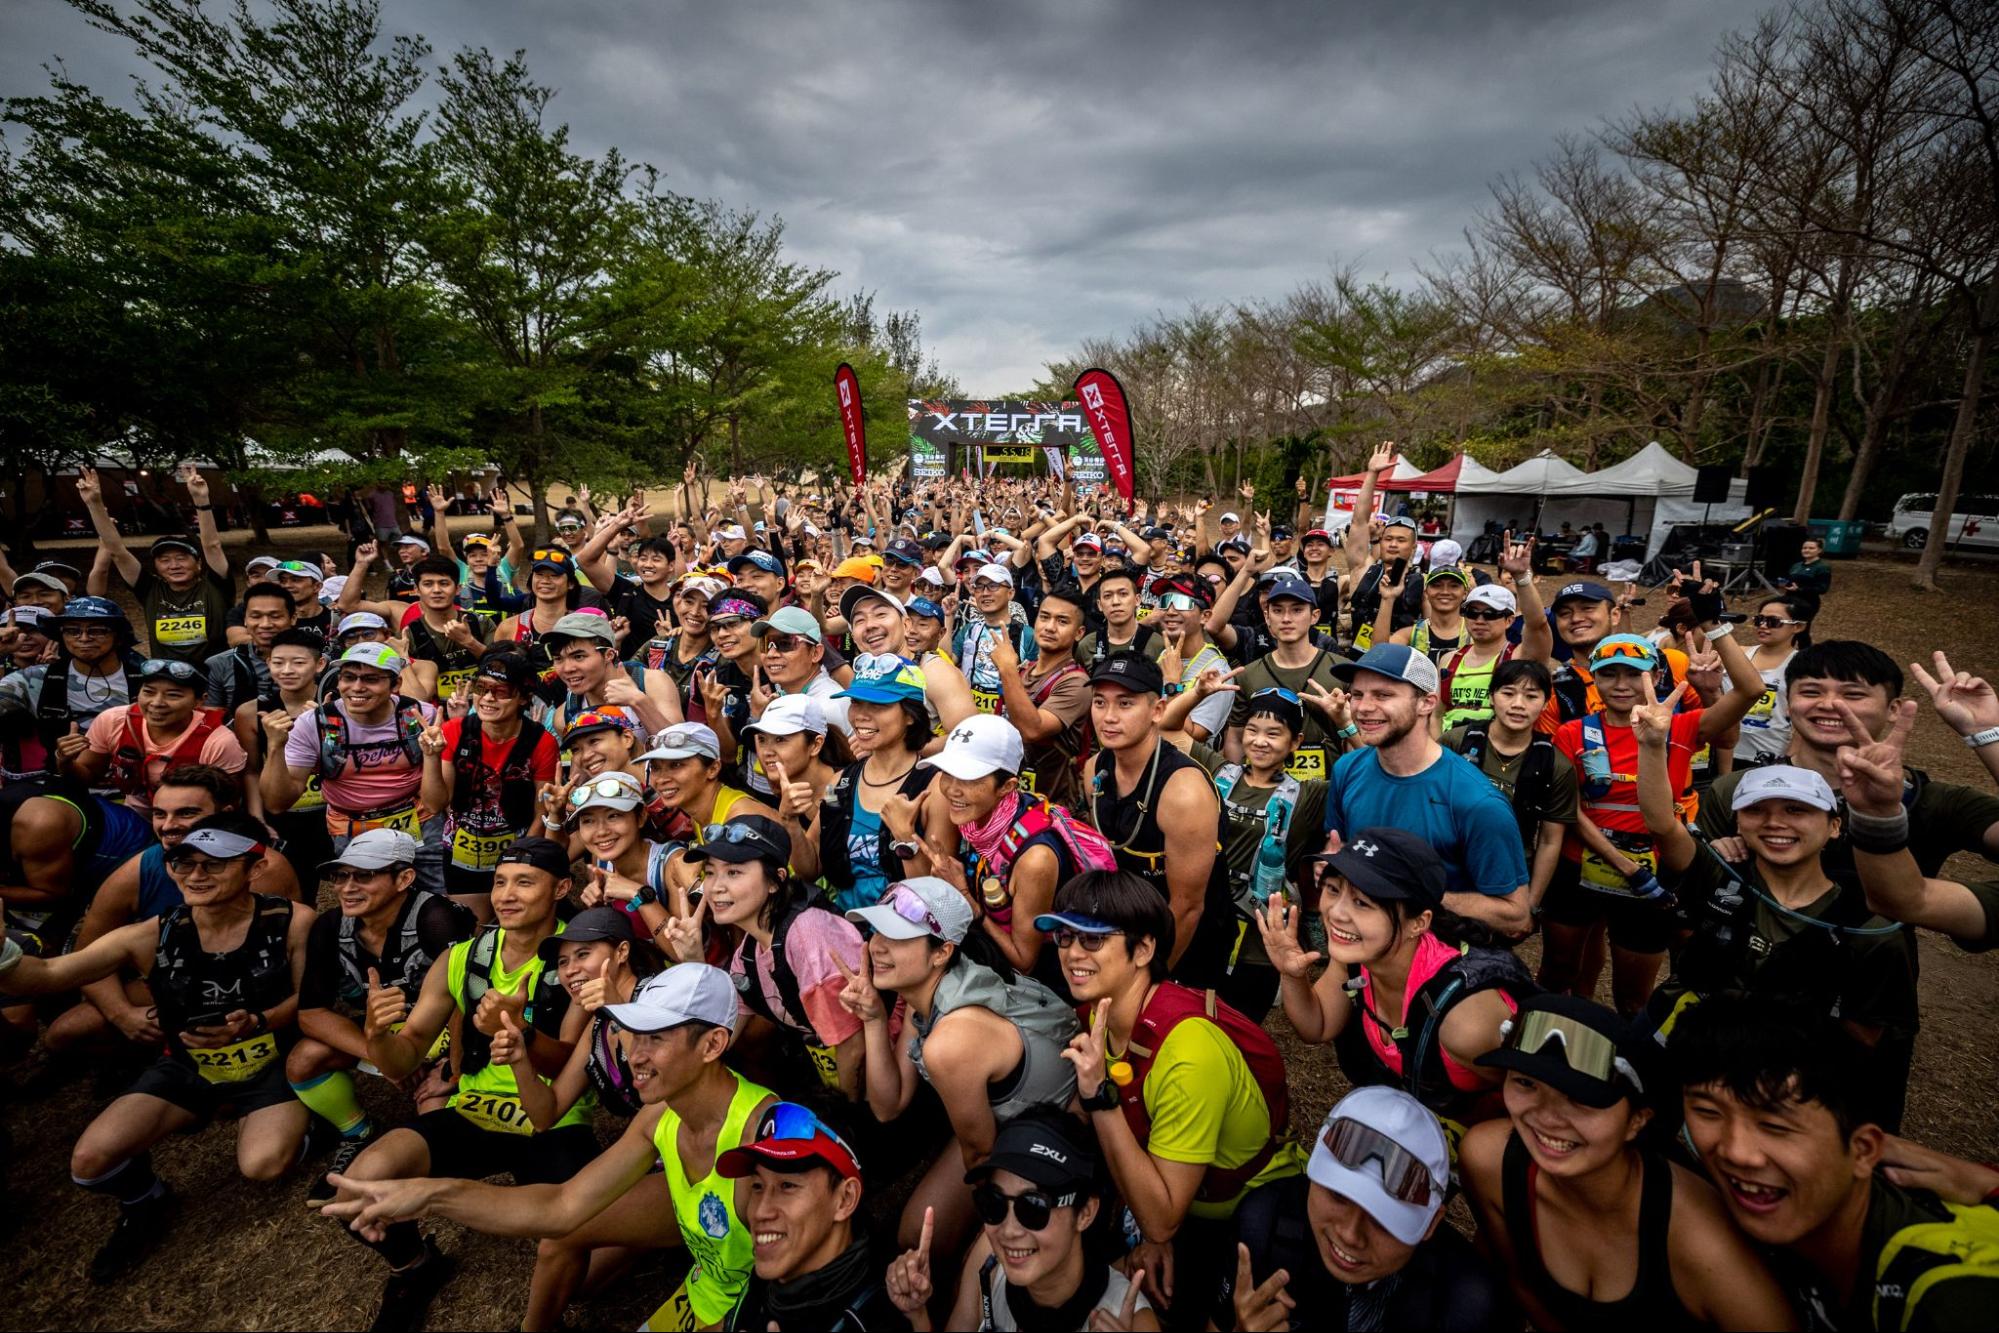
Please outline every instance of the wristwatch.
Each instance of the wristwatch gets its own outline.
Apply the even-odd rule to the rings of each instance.
[[[920,843],[915,840],[892,841],[889,848],[899,857],[905,859],[915,857],[922,849]]]
[[[1089,1095],[1079,1098],[1079,1104],[1087,1111],[1108,1111],[1116,1108],[1119,1103],[1119,1089],[1107,1076],[1100,1083],[1095,1091]]]
[[[651,882],[643,884],[634,894],[632,900],[634,906],[642,906],[659,902],[658,890]]]
[[[1994,726],[1975,732],[1964,737],[1964,742],[1967,747],[1975,750],[1999,741],[1999,726]]]

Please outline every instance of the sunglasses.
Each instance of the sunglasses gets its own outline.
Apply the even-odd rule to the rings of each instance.
[[[1273,697],[1296,706],[1302,706],[1301,698],[1295,691],[1282,687],[1268,687],[1254,691],[1250,697],[1252,701],[1269,697]]]
[[[780,634],[768,635],[764,640],[764,651],[787,654],[812,645],[812,641],[804,635]]]
[[[1055,1198],[1039,1191],[1012,1196],[1004,1194],[989,1181],[974,1188],[972,1195],[975,1213],[983,1224],[989,1226],[1003,1225],[1010,1210],[1024,1230],[1038,1233],[1047,1227],[1055,1209],[1074,1206],[1080,1197],[1075,1191]]]
[[[472,689],[475,694],[482,694],[497,701],[510,700],[519,696],[519,692],[512,684],[488,679],[483,679],[472,682]]]
[[[559,548],[539,548],[531,552],[531,560],[567,565],[573,558],[569,551]]]
[[[570,792],[568,799],[572,807],[580,808],[592,797],[635,799],[642,797],[641,789],[635,780],[603,777]]]
[[[141,663],[139,675],[143,677],[161,675],[180,683],[190,683],[196,680],[200,674],[194,666],[185,662],[162,659],[147,659]]]
[[[1161,604],[1165,609],[1184,612],[1197,609],[1198,604],[1195,598],[1186,594],[1176,593],[1168,593],[1161,599]]]
[[[1764,629],[1774,629],[1786,626],[1803,625],[1805,621],[1764,615],[1756,615],[1751,618],[1751,623],[1755,628]]]
[[[1503,1037],[1502,1048],[1531,1055],[1540,1053],[1553,1042],[1560,1042],[1564,1061],[1571,1070],[1601,1082],[1609,1083],[1621,1077],[1642,1094],[1643,1083],[1633,1066],[1618,1052],[1614,1038],[1575,1019],[1559,1014],[1538,1010],[1519,1014],[1502,1025]]]
[[[792,1102],[779,1102],[766,1112],[757,1132],[757,1141],[804,1141],[820,1138],[829,1140],[840,1148],[847,1158],[858,1164],[858,1157],[846,1140],[807,1107]]]
[[[1094,953],[1100,951],[1113,935],[1122,935],[1122,931],[1095,933],[1086,933],[1070,927],[1060,927],[1048,936],[1060,950],[1079,945],[1087,952]]]
[[[1512,620],[1512,613],[1499,609],[1480,606],[1465,609],[1461,614],[1466,619],[1482,621]]]
[[[1600,647],[1594,655],[1594,660],[1597,665],[1615,662],[1632,666],[1636,669],[1650,670],[1655,660],[1650,650],[1637,644],[1615,643],[1606,647]]]
[[[1322,1133],[1321,1142],[1339,1164],[1355,1171],[1377,1170],[1387,1194],[1398,1200],[1419,1207],[1428,1206],[1436,1187],[1426,1166],[1398,1143],[1359,1121],[1342,1117],[1333,1120]]]
[[[729,614],[720,616],[711,616],[709,622],[709,629],[730,629],[742,627],[750,623],[749,618],[741,615]]]
[[[702,829],[702,840],[709,843],[720,842],[733,845],[751,844],[770,850],[774,856],[775,850],[759,832],[744,823],[710,823]]]
[[[324,874],[325,882],[336,890],[350,884],[371,884],[384,875],[393,876],[397,868],[363,869],[347,867],[340,867]]]

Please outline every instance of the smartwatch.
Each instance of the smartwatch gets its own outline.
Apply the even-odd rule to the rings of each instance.
[[[907,859],[917,856],[922,849],[921,844],[916,840],[892,841],[889,848],[900,858]]]
[[[1978,731],[1964,737],[1964,742],[1967,747],[1975,750],[1999,741],[1999,725]]]
[[[1079,1104],[1087,1111],[1107,1111],[1115,1109],[1119,1104],[1119,1088],[1106,1076],[1094,1092],[1088,1096],[1079,1098]]]

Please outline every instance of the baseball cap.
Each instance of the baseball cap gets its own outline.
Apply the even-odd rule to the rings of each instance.
[[[484,532],[473,532],[458,538],[461,547],[472,546],[492,547],[498,544],[499,539],[496,534]]]
[[[1731,811],[1738,811],[1766,800],[1781,799],[1798,801],[1829,813],[1837,811],[1836,798],[1826,779],[1817,772],[1787,764],[1752,767],[1745,772],[1731,799]]]
[[[183,837],[181,841],[163,852],[164,859],[171,861],[183,859],[191,852],[200,852],[216,859],[233,860],[260,853],[265,845],[258,840],[227,828],[198,826]]]
[[[569,813],[572,818],[587,809],[606,808],[626,812],[637,810],[645,804],[646,796],[645,789],[638,779],[623,771],[614,769],[603,772],[570,792],[568,798]]]
[[[326,580],[326,571],[307,560],[283,560],[271,574],[289,574],[294,578],[310,578],[314,584],[324,584]]]
[[[584,737],[611,730],[620,730],[636,735],[639,728],[632,718],[620,712],[590,709],[576,715],[561,733],[565,747]]]
[[[358,665],[398,677],[409,663],[386,643],[360,643],[347,648],[337,660],[337,666]]]
[[[1281,598],[1302,602],[1312,606],[1317,606],[1317,598],[1310,584],[1303,579],[1293,576],[1285,576],[1273,581],[1268,587],[1268,600],[1275,601]]]
[[[938,876],[921,876],[893,883],[876,904],[845,913],[848,921],[871,928],[874,932],[896,941],[928,936],[953,943],[962,943],[976,920],[966,896]]]
[[[85,581],[83,573],[77,567],[66,562],[55,560],[44,560],[36,563],[29,572],[54,576],[59,580],[68,580],[80,585]],[[263,557],[272,563],[276,563],[276,557]]]
[[[1516,1071],[1551,1086],[1582,1105],[1604,1109],[1629,1096],[1642,1101],[1646,1096],[1642,1079],[1623,1049],[1633,1036],[1629,1027],[1614,1011],[1585,998],[1564,993],[1543,993],[1522,1001],[1514,1016],[1501,1024],[1502,1044],[1473,1062],[1482,1067]]]
[[[946,620],[946,614],[939,604],[925,597],[913,597],[906,608],[909,614],[929,618],[942,623]]]
[[[611,623],[605,616],[583,612],[571,612],[560,617],[548,633],[543,636],[543,642],[552,643],[556,640],[588,639],[607,645],[616,645],[616,633]]]
[[[368,870],[413,865],[418,852],[418,843],[408,834],[395,829],[379,828],[365,831],[353,837],[344,851],[329,860],[320,863],[318,869],[323,872],[338,867]]]
[[[973,714],[954,726],[947,735],[944,747],[937,755],[922,759],[919,763],[963,780],[975,780],[995,773],[1018,774],[1023,766],[1023,740],[1014,725],[1002,717],[991,714]]]
[[[917,580],[931,585],[940,590],[946,586],[946,580],[943,571],[933,565],[927,565],[918,573]]]
[[[927,682],[921,666],[890,654],[862,655],[853,662],[854,676],[848,687],[834,697],[857,699],[866,703],[891,704],[906,701],[922,701],[925,697]]]
[[[975,571],[972,578],[973,583],[984,582],[999,583],[1010,588],[1014,586],[1013,574],[1007,566],[996,562],[988,562]]]
[[[1463,559],[1464,551],[1462,545],[1454,540],[1446,538],[1433,543],[1430,549],[1430,561],[1433,566],[1455,565]]]
[[[537,836],[524,836],[516,839],[500,853],[497,865],[525,864],[550,874],[559,880],[567,878],[571,875],[571,862],[566,846],[548,838]]]
[[[12,591],[17,597],[23,588],[31,586],[38,586],[50,589],[66,596],[68,591],[66,584],[55,574],[37,571],[31,571],[17,576],[12,586]]]
[[[693,757],[720,759],[719,738],[712,728],[700,723],[683,722],[668,727],[653,738],[653,748],[638,757],[641,761],[664,760],[677,760]]]
[[[619,908],[601,905],[581,911],[557,934],[544,939],[536,950],[545,965],[552,966],[556,963],[560,947],[565,943],[610,942],[635,942],[631,915]]]
[[[525,690],[538,680],[539,674],[534,665],[520,652],[496,651],[481,657],[473,670],[473,678],[497,681],[511,685],[518,690]]]
[[[575,566],[573,554],[559,547],[547,547],[534,550],[531,557],[531,571],[545,569],[566,574],[572,572]]]
[[[1272,542],[1290,540],[1294,534],[1290,526],[1281,524],[1272,527],[1269,534]]]
[[[1239,515],[1233,511],[1227,511],[1220,515],[1220,522],[1240,522]]]
[[[1315,541],[1322,541],[1330,545],[1336,544],[1333,535],[1326,529],[1322,527],[1315,527],[1307,530],[1301,535],[1300,544]]]
[[[859,580],[864,583],[873,584],[877,573],[876,566],[870,561],[862,557],[850,556],[835,566],[828,577]]]
[[[427,553],[431,549],[429,543],[419,536],[412,534],[405,534],[400,536],[394,544],[398,546],[413,545],[418,547]]]
[[[376,629],[386,632],[389,627],[387,622],[379,613],[364,611],[355,611],[344,615],[339,621],[336,628],[336,637],[342,636],[352,631],[363,629]]]
[[[38,606],[18,605],[10,609],[13,624],[19,629],[44,634],[54,633],[54,626],[44,624],[45,621],[52,621],[56,614]]]
[[[725,1179],[750,1176],[760,1167],[787,1173],[825,1165],[846,1179],[860,1180],[861,1170],[856,1154],[843,1138],[808,1108],[797,1103],[780,1102],[764,1114],[754,1143],[733,1148],[717,1156],[714,1170]]]
[[[871,599],[885,602],[900,612],[905,611],[905,605],[898,597],[884,589],[877,589],[868,585],[859,585],[846,589],[841,596],[839,606],[842,617],[851,623],[856,609],[865,601]]]
[[[724,540],[746,540],[748,535],[744,528],[739,524],[728,524],[716,530],[716,536]]]
[[[1127,651],[1110,654],[1094,669],[1089,678],[1090,685],[1114,685],[1138,694],[1161,694],[1164,688],[1163,674],[1155,660],[1141,653]]]
[[[1626,634],[1608,635],[1598,643],[1589,655],[1589,666],[1593,673],[1611,665],[1643,671],[1656,670],[1661,661],[1657,648],[1648,640],[1638,635]]]
[[[1356,831],[1337,852],[1319,854],[1312,859],[1337,872],[1370,898],[1408,901],[1420,908],[1434,909],[1442,905],[1448,879],[1442,859],[1426,839],[1396,827],[1374,827]]]
[[[742,733],[745,738],[759,734],[781,737],[807,732],[824,736],[829,725],[819,699],[803,694],[784,694],[771,700],[760,717],[744,727]]]
[[[1077,537],[1071,544],[1071,550],[1077,550],[1086,549],[1100,552],[1103,548],[1103,543],[1100,537],[1094,533],[1084,533]]]
[[[760,638],[774,633],[783,634],[802,635],[814,643],[823,643],[823,631],[817,620],[808,610],[798,606],[785,606],[752,624],[752,634]]]
[[[627,1003],[604,1006],[605,1010],[616,1024],[632,1032],[655,1033],[696,1021],[711,1027],[733,1027],[739,1012],[739,997],[728,973],[704,962],[677,963],[641,981]],[[544,947],[572,935],[587,913],[580,915],[565,934],[544,942]]]
[[[1222,540],[1214,549],[1218,552],[1235,551],[1246,555],[1251,549],[1250,544],[1245,540],[1239,537]]]
[[[764,572],[776,575],[782,575],[783,567],[780,561],[767,550],[752,548],[744,551],[729,560],[725,567],[733,577],[741,567],[752,566]]]
[[[1509,589],[1497,583],[1487,583],[1474,588],[1466,595],[1465,606],[1483,606],[1517,615],[1518,608],[1515,594]]]
[[[1327,1114],[1306,1166],[1309,1181],[1355,1203],[1402,1244],[1418,1245],[1444,1206],[1450,1183],[1450,1151],[1438,1118],[1405,1090],[1389,1086],[1368,1086],[1350,1092]]]
[[[1471,573],[1452,564],[1445,564],[1432,568],[1425,576],[1425,585],[1430,584],[1442,579],[1456,579],[1468,588],[1475,582]]]
[[[728,863],[744,863],[765,858],[786,864],[791,856],[791,838],[781,824],[765,815],[738,815],[725,823],[708,825],[701,832],[701,841],[684,854],[689,863],[713,860]]]
[[[1368,672],[1411,684],[1423,694],[1436,693],[1440,682],[1436,666],[1429,657],[1406,645],[1384,644],[1370,648],[1358,661],[1334,664],[1332,671],[1336,678],[1350,685],[1359,672]]]
[[[926,562],[923,550],[912,538],[900,537],[889,543],[882,553],[885,559],[912,566],[923,566]]]
[[[1092,1140],[1080,1131],[1080,1122],[1064,1114],[1024,1114],[1011,1118],[999,1128],[989,1154],[965,1175],[966,1183],[977,1183],[1004,1169],[1055,1195],[1088,1191],[1094,1184],[1100,1162]]]
[[[162,554],[176,550],[192,555],[199,555],[199,549],[193,541],[185,535],[164,535],[154,541],[149,548],[149,557],[155,558]]]
[[[1559,606],[1563,601],[1576,598],[1607,603],[1616,600],[1610,590],[1602,584],[1588,581],[1571,582],[1561,587],[1549,604],[1551,609]]]

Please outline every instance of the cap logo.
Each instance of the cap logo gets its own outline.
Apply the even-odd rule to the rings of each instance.
[[[1044,1144],[1036,1143],[1029,1147],[1030,1155],[1045,1157],[1061,1165],[1067,1165],[1069,1160],[1067,1156],[1054,1148]]]
[[[952,732],[950,738],[952,742],[963,744],[971,744],[975,738],[969,727],[961,727]]]
[[[1366,858],[1373,858],[1380,849],[1379,844],[1367,839],[1361,839],[1352,844],[1352,850]]]

